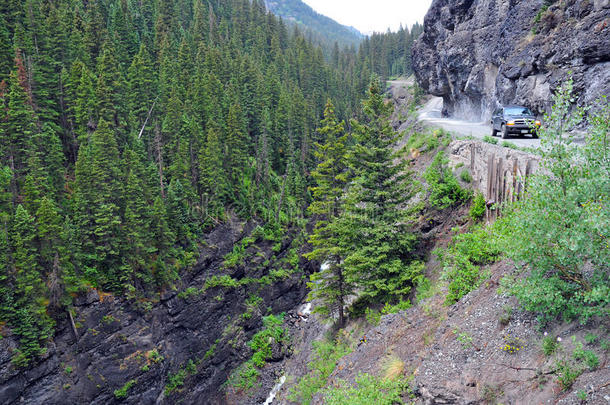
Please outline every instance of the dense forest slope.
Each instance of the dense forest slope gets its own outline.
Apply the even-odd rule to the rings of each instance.
[[[444,98],[446,113],[472,119],[486,119],[497,105],[511,103],[524,104],[539,111],[548,111],[551,104],[551,94],[571,71],[574,81],[575,93],[580,96],[580,105],[591,104],[598,96],[610,93],[610,4],[606,1],[572,0],[568,1],[532,0],[513,2],[490,0],[459,1],[435,0],[426,16],[423,35],[413,50],[414,66],[419,83],[427,92]]]
[[[310,35],[316,40],[329,48],[336,42],[342,48],[352,46],[356,47],[363,38],[363,35],[355,28],[342,25],[330,18],[316,12],[309,6],[300,0],[265,0],[266,7],[276,15],[282,17],[284,21],[294,23],[308,35]]]
[[[119,332],[127,323],[155,329],[160,324],[140,324],[169,309],[171,297],[188,290],[182,301],[205,288],[221,287],[249,289],[228,302],[242,314],[248,307],[248,315],[226,314],[247,322],[250,335],[262,326],[261,314],[283,310],[301,301],[303,283],[299,257],[305,224],[304,210],[309,201],[307,174],[315,162],[312,150],[320,135],[314,132],[328,98],[334,99],[338,116],[350,117],[371,77],[355,68],[350,79],[325,63],[321,50],[287,27],[258,1],[236,0],[217,2],[181,0],[144,2],[128,0],[88,1],[84,0],[0,2],[0,332],[3,336],[0,383],[4,398],[59,404],[64,397],[87,402],[96,396],[103,402],[130,380],[87,372],[89,362],[73,355],[93,350],[98,363],[129,355],[111,340],[116,335],[125,343],[131,332]],[[155,396],[167,385],[178,387],[187,351],[202,374],[207,368],[200,362],[222,332],[229,325],[206,313],[209,301],[198,310],[201,322],[188,326],[203,332],[200,348],[172,345],[169,331],[133,345],[134,350],[157,350],[164,359],[162,373],[153,381]],[[220,249],[217,242],[209,242],[210,232],[230,220],[239,223],[257,220],[256,236],[234,241],[226,229],[224,238],[237,244]],[[266,289],[285,282],[296,286],[294,300],[280,309],[264,297]],[[118,302],[120,313],[109,307],[102,307],[103,321],[95,314],[96,327],[88,320],[97,302]],[[267,244],[244,272],[242,264],[255,243]],[[234,366],[220,359],[224,372],[211,386],[216,391]],[[63,373],[77,381],[45,380],[45,376]],[[209,269],[204,249],[212,249],[215,264]],[[232,278],[221,271],[241,268]],[[38,389],[54,394],[39,398]],[[209,298],[224,303],[221,293]],[[204,278],[190,284],[205,269]],[[290,245],[292,240],[301,241],[298,247]]]

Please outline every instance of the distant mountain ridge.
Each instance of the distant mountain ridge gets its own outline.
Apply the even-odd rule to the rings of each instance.
[[[278,16],[282,17],[285,21],[294,23],[301,28],[308,32],[313,34],[314,39],[320,41],[323,45],[332,46],[336,41],[341,47],[353,45],[357,46],[365,36],[353,27],[345,26],[326,16],[319,14],[309,6],[300,0],[265,0],[266,7],[273,13]]]

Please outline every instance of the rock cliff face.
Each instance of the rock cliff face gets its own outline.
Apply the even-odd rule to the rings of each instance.
[[[246,343],[261,326],[261,317],[267,313],[275,314],[294,309],[307,294],[303,274],[295,274],[272,283],[246,285],[236,288],[216,286],[203,293],[181,293],[169,291],[161,295],[158,302],[128,301],[92,289],[75,299],[74,316],[75,334],[67,315],[58,321],[56,334],[45,357],[27,369],[15,369],[11,363],[11,351],[17,345],[12,335],[0,340],[0,404],[105,404],[112,403],[139,404],[227,404],[222,385],[234,369],[251,355]],[[254,228],[254,224],[221,225],[204,240],[200,259],[192,271],[181,277],[186,292],[199,290],[211,275],[225,274],[238,281],[247,276],[257,280],[269,273],[269,268],[259,264],[272,259],[272,243],[261,240],[249,248],[259,254],[245,266],[226,269],[222,268],[223,257]],[[276,256],[280,260],[287,252],[294,235],[286,235]],[[245,300],[253,295],[260,297],[260,305],[249,312]],[[269,387],[261,387],[263,399],[246,400],[245,403],[262,402]],[[278,348],[278,361],[286,352],[285,348]],[[308,268],[304,262],[300,268]]]
[[[540,112],[550,108],[552,92],[572,72],[575,90],[579,96],[579,104],[589,104],[602,95],[610,95],[610,0],[434,0],[425,19],[424,32],[413,49],[413,63],[416,77],[421,87],[428,92],[444,98],[444,113],[462,118],[487,120],[498,104],[524,104]]]

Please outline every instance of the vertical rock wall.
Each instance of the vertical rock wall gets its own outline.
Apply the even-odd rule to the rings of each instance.
[[[424,32],[413,48],[413,64],[417,80],[425,91],[444,98],[445,114],[472,120],[487,120],[498,104],[524,104],[540,112],[547,110],[551,104],[552,91],[572,73],[580,104],[589,104],[602,95],[610,95],[610,0],[434,0],[425,19]]]

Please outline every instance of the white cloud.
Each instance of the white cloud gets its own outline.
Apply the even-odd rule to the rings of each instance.
[[[328,16],[342,24],[354,27],[366,34],[373,32],[384,32],[389,28],[395,32],[402,22],[403,26],[410,27],[416,22],[423,23],[423,19],[430,5],[432,0],[302,0],[319,13]]]

